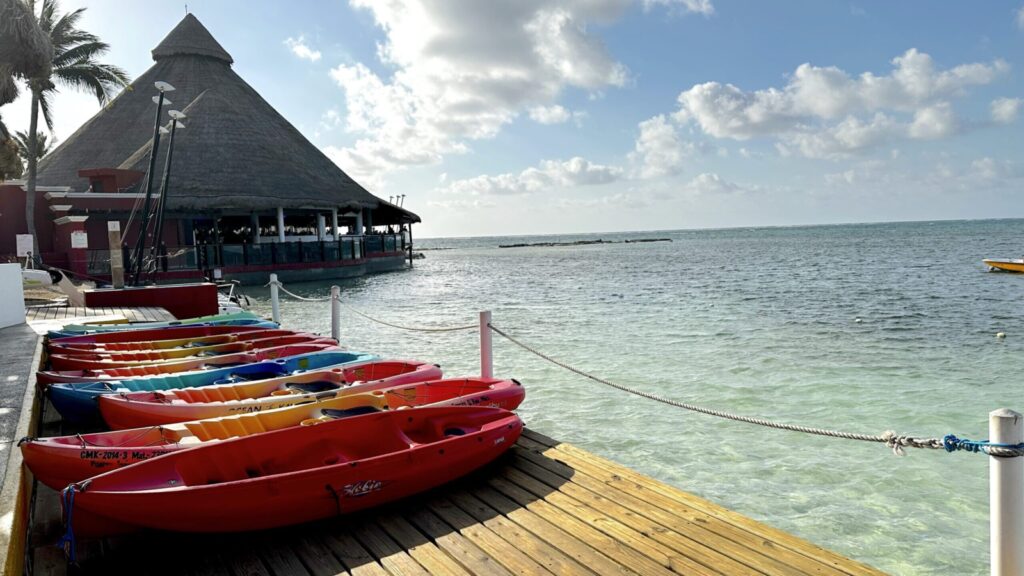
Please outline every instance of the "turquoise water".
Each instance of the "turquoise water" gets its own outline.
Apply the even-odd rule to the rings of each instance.
[[[342,282],[345,303],[399,325],[440,326],[475,323],[477,310],[492,309],[494,324],[549,354],[596,375],[679,400],[782,421],[874,434],[889,430],[927,436],[987,437],[987,412],[1003,405],[1024,411],[1020,376],[1024,371],[1024,275],[987,273],[982,257],[1021,257],[1023,220],[1004,220],[636,233],[575,236],[419,240],[417,248],[434,248],[410,270]],[[979,574],[988,572],[987,458],[974,454],[916,450],[897,458],[882,445],[815,437],[715,419],[624,394],[550,365],[495,335],[495,374],[522,380],[529,394],[520,412],[529,426],[886,571],[899,574]],[[448,375],[469,375],[479,371],[476,333],[418,333],[385,328],[345,311],[342,340],[353,349],[440,362]],[[286,326],[328,333],[328,304],[285,301],[281,309]],[[669,237],[672,243],[497,249],[499,243]],[[303,295],[325,295],[326,284],[292,284],[289,288]],[[270,313],[266,291],[252,291],[258,311]]]

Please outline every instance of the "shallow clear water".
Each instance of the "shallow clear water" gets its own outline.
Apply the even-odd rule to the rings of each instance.
[[[593,374],[679,400],[782,421],[874,434],[888,430],[930,436],[987,437],[987,412],[1003,406],[1024,410],[1020,376],[1024,371],[1024,275],[987,273],[982,257],[1021,257],[1023,220],[1003,220],[637,233],[576,236],[417,240],[417,248],[434,248],[410,270],[341,282],[345,302],[371,315],[402,325],[439,326],[475,323],[477,310],[493,310],[493,324],[547,353]],[[915,450],[899,459],[882,445],[814,437],[711,418],[624,394],[550,365],[495,335],[495,375],[522,380],[529,394],[520,411],[529,426],[894,574],[980,574],[988,571],[987,459],[981,455]],[[478,373],[477,333],[419,333],[386,328],[344,311],[342,341],[354,350],[440,362],[449,376]],[[329,333],[329,304],[285,301],[281,307],[286,326]],[[672,243],[612,244],[566,247],[497,249],[499,243],[668,237]],[[327,284],[290,284],[289,289],[308,296],[325,296]],[[269,313],[268,291],[252,289],[257,311]]]

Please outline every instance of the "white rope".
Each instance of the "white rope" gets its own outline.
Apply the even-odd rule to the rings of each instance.
[[[394,328],[408,331],[427,332],[450,332],[477,329],[479,325],[475,324],[461,326],[445,327],[412,327],[395,324],[378,319],[370,316],[348,305],[344,305],[346,309],[364,318],[377,323]]]
[[[304,297],[287,290],[280,281],[271,281],[264,285],[264,287],[268,287],[272,285],[276,285],[280,291],[300,301],[313,302],[326,302],[331,301],[333,297],[329,296],[324,298],[314,298]]]
[[[919,438],[907,435],[901,435],[891,431],[887,431],[880,435],[853,433],[777,422],[765,419],[738,415],[727,412],[669,399],[651,393],[620,385],[584,372],[549,356],[514,338],[498,328],[489,324],[491,330],[520,347],[558,366],[584,377],[627,393],[688,410],[712,416],[773,428],[823,436],[870,442],[884,443],[898,455],[904,455],[904,447],[944,449],[943,440],[938,438]]]

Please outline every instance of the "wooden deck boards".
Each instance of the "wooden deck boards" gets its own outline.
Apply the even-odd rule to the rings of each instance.
[[[86,321],[91,318],[106,320],[113,320],[121,318],[129,322],[140,322],[171,321],[177,319],[165,309],[160,307],[141,307],[135,308],[123,307],[109,308],[105,307],[91,308],[56,305],[38,305],[26,307],[26,321],[33,326],[44,326],[49,329],[55,324],[72,323]]]
[[[788,574],[846,575],[881,574],[873,569],[572,446],[528,430],[505,458],[454,484],[380,509],[305,525],[250,534],[204,535],[145,533],[109,540],[82,547],[81,573],[185,574],[290,575],[531,574]],[[55,574],[52,546],[36,548],[36,574]],[[45,522],[45,513],[37,509],[36,523]],[[59,534],[33,539],[54,541]],[[54,502],[42,493],[37,502]]]

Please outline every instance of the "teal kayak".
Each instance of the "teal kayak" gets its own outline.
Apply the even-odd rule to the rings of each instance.
[[[59,330],[51,331],[48,336],[55,338],[92,333],[126,331],[145,329],[164,328],[187,326],[210,325],[248,325],[267,321],[254,313],[245,311],[235,313],[215,315],[160,322],[148,322],[124,324],[69,324]]]

